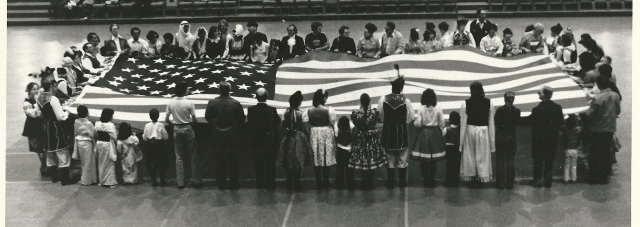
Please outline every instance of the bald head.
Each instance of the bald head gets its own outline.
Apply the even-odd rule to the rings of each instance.
[[[268,97],[268,91],[264,88],[260,88],[256,90],[256,97],[259,102],[266,102],[266,101]]]

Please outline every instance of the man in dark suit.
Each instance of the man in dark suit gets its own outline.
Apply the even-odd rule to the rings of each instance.
[[[533,108],[530,116],[521,119],[522,124],[532,125],[532,156],[534,163],[533,181],[530,183],[533,187],[538,188],[543,185],[548,188],[551,187],[553,176],[553,163],[556,155],[558,140],[558,134],[564,122],[564,116],[561,106],[551,100],[553,93],[550,87],[545,86],[537,92],[541,101],[540,104]]]
[[[515,98],[515,92],[509,91],[504,94],[505,105],[497,109],[494,117],[495,131],[495,139],[497,159],[496,187],[499,189],[513,189],[515,181],[515,169],[514,165],[516,152],[517,148],[516,129],[520,116],[521,111],[513,105]]]
[[[231,84],[223,80],[219,85],[220,95],[208,103],[205,115],[205,119],[212,127],[212,133],[211,148],[215,155],[216,163],[216,180],[220,189],[226,189],[227,175],[229,175],[230,189],[234,190],[239,189],[239,150],[241,139],[241,127],[244,123],[246,118],[242,105],[236,100],[230,97]]]
[[[469,22],[465,30],[470,32],[473,36],[476,46],[477,47],[479,47],[480,43],[480,42],[485,36],[489,34],[490,26],[488,25],[492,24],[490,21],[486,20],[486,15],[487,11],[482,8],[477,9],[477,14],[478,18]]]
[[[263,88],[259,88],[256,92],[256,97],[258,104],[248,108],[247,121],[248,119],[248,127],[250,131],[250,138],[252,145],[252,150],[254,154],[255,162],[257,187],[261,189],[266,187],[267,191],[275,189],[275,170],[277,154],[276,149],[278,144],[277,139],[277,128],[279,127],[281,120],[275,108],[267,105],[268,91]]]

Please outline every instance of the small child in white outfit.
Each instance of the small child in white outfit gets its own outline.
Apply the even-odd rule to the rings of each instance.
[[[566,149],[565,154],[564,179],[565,184],[568,183],[575,183],[577,179],[577,161],[580,151],[578,150],[582,149],[581,144],[581,132],[582,128],[578,125],[577,116],[571,113],[565,122],[565,131],[563,135],[564,144]]]

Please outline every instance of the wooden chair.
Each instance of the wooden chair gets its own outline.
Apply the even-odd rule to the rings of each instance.
[[[313,8],[320,8],[322,14],[325,14],[326,12],[325,0],[308,0],[308,14],[314,14],[312,13]]]
[[[577,2],[578,6],[578,10],[582,10],[582,6],[583,4],[587,4],[591,3],[591,10],[595,10],[595,1],[593,0],[578,0]]]
[[[192,16],[196,17],[196,12],[199,11],[203,11],[205,12],[205,16],[209,16],[210,4],[210,0],[200,0],[196,1],[194,0],[192,4],[193,4],[192,9]]]
[[[278,5],[276,0],[263,0],[262,3],[262,14],[265,15],[265,8],[274,9],[274,14],[278,15]]]
[[[225,14],[227,9],[229,9],[233,10],[235,16],[237,13],[239,6],[239,1],[237,0],[222,0],[221,6],[222,4],[222,9],[221,11],[224,16]]]
[[[411,13],[414,13],[415,11],[416,6],[420,6],[421,5],[426,7],[427,6],[429,5],[423,0],[397,0],[396,5],[397,11],[400,12],[400,7],[409,6],[411,9]]]
[[[517,11],[521,11],[521,5],[520,0],[502,0],[503,10],[504,11],[506,11],[506,8],[511,5],[515,5],[517,10]]]

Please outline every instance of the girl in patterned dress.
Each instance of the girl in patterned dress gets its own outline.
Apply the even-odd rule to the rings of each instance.
[[[294,189],[298,191],[302,190],[300,182],[300,177],[304,166],[312,165],[310,164],[313,163],[312,149],[308,139],[309,135],[308,129],[303,122],[303,111],[299,109],[302,101],[303,97],[300,91],[296,91],[289,99],[290,108],[287,108],[283,116],[282,126],[284,130],[284,136],[280,144],[279,149],[277,163],[276,165],[284,167],[286,171],[287,187],[290,190]]]
[[[81,161],[82,169],[80,184],[86,186],[96,184],[98,183],[96,163],[95,144],[96,131],[92,122],[88,120],[88,110],[86,106],[81,105],[77,108],[78,118],[74,123],[74,137],[75,143],[74,147],[73,158]]]
[[[423,53],[421,47],[419,37],[419,29],[413,28],[412,28],[410,32],[410,37],[409,42],[406,43],[403,52],[403,54],[419,54]]]
[[[370,97],[367,93],[363,93],[360,98],[361,107],[357,110],[354,110],[351,115],[351,119],[355,125],[355,129],[353,131],[353,138],[351,158],[349,161],[349,168],[352,168],[362,170],[361,176],[362,182],[362,188],[365,190],[373,189],[373,178],[375,169],[387,165],[387,159],[380,142],[376,127],[376,123],[378,122],[379,114],[378,110],[374,108],[371,108]]]
[[[472,48],[476,48],[476,46],[475,41],[473,36],[470,32],[465,30],[466,26],[468,22],[467,20],[458,20],[457,23],[457,30],[454,31],[453,36],[453,45],[456,46],[461,46],[468,45],[474,47]]]
[[[328,93],[319,88],[314,95],[313,102],[313,106],[307,110],[303,116],[303,122],[307,122],[310,126],[310,141],[313,152],[315,171],[315,175],[318,189],[329,189],[329,179],[330,167],[336,164],[336,156],[335,158],[336,147],[334,130],[332,126],[334,125],[336,116],[333,108],[324,106],[328,97]]]
[[[421,171],[424,181],[424,186],[431,188],[436,187],[435,179],[434,181],[437,161],[445,160],[445,143],[442,131],[445,126],[445,122],[442,110],[437,105],[437,98],[435,93],[432,89],[428,89],[423,92],[421,99],[422,106],[418,110],[414,124],[415,126],[420,128],[418,132],[412,148],[412,156],[413,158],[421,161]]]
[[[437,39],[436,38],[436,32],[433,30],[428,30],[424,32],[423,36],[423,40],[421,44],[421,48],[423,53],[433,52],[434,51],[442,49],[443,47],[442,43]]]
[[[138,167],[137,162],[142,159],[141,153],[138,148],[139,140],[136,136],[132,134],[131,126],[127,122],[122,122],[120,125],[118,134],[117,149],[118,153],[123,157],[121,162],[124,182],[126,184],[134,184],[138,182],[138,175],[137,171]]]
[[[33,152],[37,154],[41,164],[40,169],[41,176],[48,176],[47,168],[46,163],[46,153],[43,148],[41,143],[42,127],[42,120],[38,116],[36,110],[36,97],[38,97],[38,93],[40,86],[36,83],[32,82],[27,85],[26,90],[28,97],[24,100],[23,104],[23,108],[26,118],[22,135],[28,138],[29,151]]]

